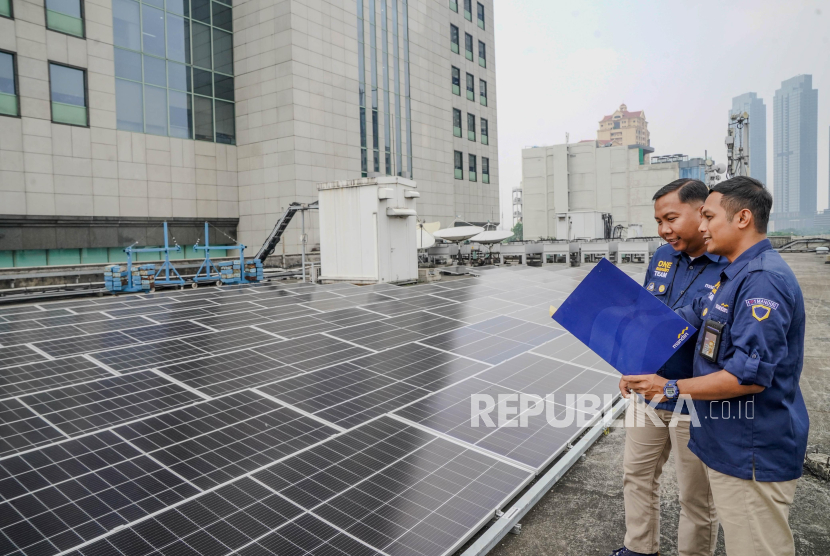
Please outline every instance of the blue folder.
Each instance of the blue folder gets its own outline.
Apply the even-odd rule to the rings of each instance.
[[[613,264],[603,258],[551,317],[603,359],[624,375],[631,375],[656,373],[669,358],[695,333],[696,329]]]

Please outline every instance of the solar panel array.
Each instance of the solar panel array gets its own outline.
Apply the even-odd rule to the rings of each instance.
[[[549,318],[549,306],[561,303],[590,269],[551,266],[483,268],[480,276],[418,286],[272,283],[0,307],[0,553],[13,556],[280,555],[441,556],[456,550],[506,505],[606,409],[617,392],[616,372]],[[471,401],[473,394],[490,394],[497,403],[491,415],[509,415],[499,426],[473,426]],[[606,395],[600,406],[582,403],[588,394]],[[514,403],[521,394],[539,396],[527,406]],[[626,270],[637,279],[642,267]]]

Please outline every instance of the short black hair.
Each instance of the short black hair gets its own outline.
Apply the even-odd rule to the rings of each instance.
[[[703,204],[708,196],[709,191],[705,184],[700,180],[685,178],[680,178],[664,186],[654,194],[652,201],[655,201],[664,196],[675,191],[678,191],[679,200],[683,203],[688,204],[693,201],[699,201]]]
[[[766,233],[773,201],[772,195],[760,181],[747,176],[737,176],[722,182],[711,189],[712,193],[722,193],[721,205],[726,211],[727,218],[730,222],[739,210],[747,209],[752,213],[756,231],[760,233]]]

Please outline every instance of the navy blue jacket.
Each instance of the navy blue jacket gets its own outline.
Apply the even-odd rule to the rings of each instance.
[[[722,324],[723,328],[716,364],[699,355],[701,339],[697,342],[694,363],[694,376],[704,376],[724,369],[738,378],[739,383],[765,386],[764,392],[720,401],[695,401],[694,406],[700,422],[700,427],[692,426],[689,447],[707,466],[722,473],[743,479],[753,479],[769,482],[793,480],[801,476],[810,422],[799,385],[802,368],[805,332],[805,313],[802,291],[791,269],[766,239],[744,252],[721,273],[720,281],[713,291],[676,311],[699,330],[709,318]]]
[[[643,286],[665,304],[672,308],[682,307],[692,302],[695,298],[708,293],[719,279],[721,271],[729,265],[727,258],[706,253],[692,261],[688,255],[675,249],[668,243],[657,249],[650,263]],[[694,336],[685,342],[657,373],[661,376],[673,380],[689,378],[693,377],[693,362],[696,337]],[[678,405],[675,401],[657,403],[656,408],[671,411],[675,410]],[[684,404],[679,404],[684,414],[689,412]]]

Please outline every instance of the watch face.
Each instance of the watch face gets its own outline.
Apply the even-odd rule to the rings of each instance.
[[[673,398],[677,396],[677,390],[676,386],[672,385],[667,385],[665,389],[665,393],[667,397]]]

